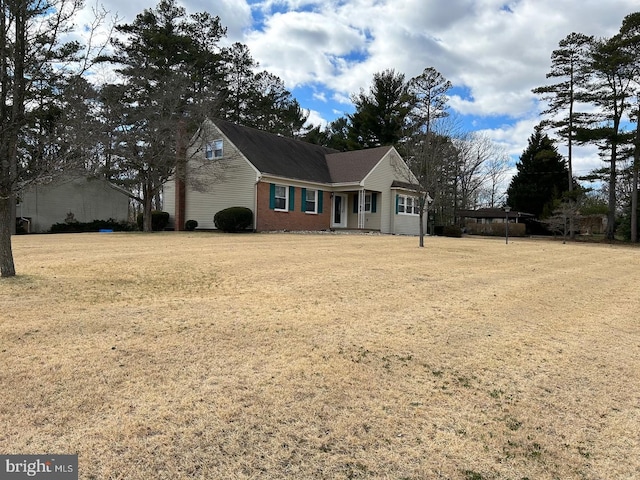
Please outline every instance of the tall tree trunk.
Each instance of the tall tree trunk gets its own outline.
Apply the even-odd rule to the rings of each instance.
[[[610,166],[609,183],[608,210],[606,236],[607,240],[612,241],[614,240],[615,230],[616,199],[616,172],[617,150],[617,142],[614,140],[611,147],[611,155]]]
[[[151,186],[149,184],[150,180],[148,179],[144,182],[143,189],[143,232],[152,232],[152,204],[153,194]]]
[[[574,90],[573,67],[572,68],[572,74],[570,90],[569,115],[568,136],[568,181],[569,201],[574,202],[573,192],[574,188],[573,181],[573,174],[572,165],[573,161],[572,157],[573,143],[573,132],[574,126],[573,122],[574,112]],[[574,214],[569,215],[569,233],[571,241],[575,239]]]
[[[185,230],[186,214],[186,141],[186,128],[184,120],[179,120],[178,130],[176,154],[175,185],[175,199],[174,228],[177,232]]]
[[[638,201],[638,179],[640,167],[640,94],[638,97],[638,109],[636,123],[636,134],[634,154],[631,205],[631,243],[638,243],[638,221],[637,217]]]
[[[11,212],[12,197],[0,196],[0,275],[3,277],[11,277],[16,275],[12,251],[11,238],[11,224],[15,225],[15,217],[12,219]]]
[[[4,277],[15,276],[15,268],[12,251],[11,236],[15,231],[16,226],[15,211],[15,186],[17,178],[17,141],[21,126],[24,122],[25,73],[26,39],[27,7],[28,2],[22,1],[14,5],[15,42],[14,49],[10,53],[14,61],[13,74],[13,82],[9,81],[6,70],[7,66],[6,58],[2,63],[2,108],[3,112],[0,148],[0,275]],[[12,93],[11,106],[6,103],[6,91],[10,84]],[[3,31],[6,26],[5,12],[8,7],[3,2]],[[6,55],[6,45],[2,45],[2,50]],[[7,40],[3,32],[3,43]]]
[[[420,199],[419,222],[419,247],[422,248],[424,247],[424,214],[426,201],[423,195]]]

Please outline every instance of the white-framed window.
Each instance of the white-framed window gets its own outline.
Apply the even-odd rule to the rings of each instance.
[[[396,208],[398,214],[413,215],[419,215],[419,199],[416,197],[404,195],[398,195],[397,198],[397,210]]]
[[[406,205],[406,196],[399,195],[398,198],[397,207],[397,211],[400,215],[405,213]]]
[[[413,214],[414,212],[414,198],[412,197],[407,197],[406,200],[406,209],[405,213],[409,214]]]
[[[275,184],[274,204],[275,210],[284,211],[288,211],[288,203],[289,205],[288,196],[289,190],[286,186],[276,185]]]
[[[365,213],[371,213],[372,211],[372,194],[370,193],[365,193],[365,210],[364,208]]]
[[[306,189],[306,202],[305,213],[318,213],[318,191],[311,189]]]
[[[205,149],[205,158],[208,160],[219,159],[223,157],[223,140],[219,139],[212,142],[207,142]]]

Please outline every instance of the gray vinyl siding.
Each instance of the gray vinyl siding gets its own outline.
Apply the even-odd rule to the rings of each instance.
[[[250,208],[255,214],[255,193],[256,173],[243,161],[234,161],[231,169],[225,172],[225,181],[211,183],[209,188],[204,191],[198,191],[187,188],[186,201],[186,220],[192,219],[198,221],[198,228],[209,229],[215,229],[213,218],[215,213],[226,208],[238,206]]]
[[[238,206],[249,208],[255,213],[255,187],[257,180],[257,171],[215,126],[209,125],[207,133],[208,138],[212,140],[222,139],[224,143],[224,153],[221,159],[208,160],[204,159],[204,149],[195,149],[190,155],[188,166],[186,193],[186,220],[197,220],[199,229],[215,229],[213,218],[217,212],[226,208]],[[172,181],[165,186],[165,210],[170,213],[172,221],[175,217],[175,185]]]
[[[366,177],[364,183],[365,190],[379,192],[377,201],[379,229],[383,233],[392,233],[417,235],[419,232],[419,224],[416,222],[414,226],[408,219],[396,218],[400,216],[395,214],[395,191],[390,190],[393,180],[408,182],[412,180],[412,175],[397,153],[392,148],[382,159]]]
[[[419,235],[420,229],[419,220],[419,216],[417,215],[396,214],[396,197],[397,193],[410,195],[410,192],[400,192],[392,191],[390,208],[392,208],[394,221],[394,229],[393,233],[401,235]]]
[[[104,220],[113,219],[119,221],[124,221],[128,220],[129,199],[127,195],[110,187],[104,180],[96,179],[75,178],[71,179],[62,179],[54,183],[46,185],[34,185],[20,195],[21,202],[17,205],[16,216],[30,219],[30,233],[47,232],[53,224],[64,222],[68,214],[73,214],[74,219],[80,222],[90,222],[94,220]]]
[[[381,208],[380,209],[381,196],[381,192],[375,192],[377,196],[376,201],[376,212],[365,213],[365,229],[374,230],[380,230]],[[358,199],[355,193],[348,195],[347,216],[347,228],[358,228],[358,214],[354,212],[354,208],[357,213],[357,205]],[[366,193],[372,193],[370,190]]]
[[[175,227],[174,223],[175,215],[175,184],[173,180],[169,180],[163,187],[162,204],[162,210],[169,213],[170,215],[169,227]]]

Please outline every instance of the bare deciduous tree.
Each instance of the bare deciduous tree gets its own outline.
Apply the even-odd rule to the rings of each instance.
[[[81,75],[91,66],[93,56],[100,53],[100,48],[90,44],[94,37],[89,34],[89,44],[84,46],[76,41],[65,41],[74,28],[73,18],[82,6],[81,0],[40,0],[28,2],[24,0],[0,0],[0,272],[3,277],[15,276],[15,268],[11,246],[11,236],[15,231],[15,211],[16,197],[28,185],[59,174],[82,160],[78,153],[79,133],[73,126],[72,115],[82,115],[82,105],[69,92],[82,86]],[[97,28],[106,17],[106,11],[97,11],[93,29]]]

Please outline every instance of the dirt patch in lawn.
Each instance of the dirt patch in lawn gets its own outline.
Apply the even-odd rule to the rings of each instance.
[[[198,233],[41,235],[13,237],[18,278],[0,280],[0,442],[2,453],[79,453],[80,479],[303,478],[466,479],[619,479],[640,477],[640,250],[626,247],[523,240],[426,238],[426,248],[417,248],[417,238],[372,235],[220,234]]]

